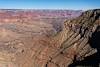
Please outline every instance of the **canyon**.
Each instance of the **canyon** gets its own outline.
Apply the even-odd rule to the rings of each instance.
[[[97,67],[98,66],[100,62],[99,58],[100,50],[100,9],[97,9],[85,11],[63,10],[20,10],[22,9],[17,10],[9,9],[10,10],[5,9],[1,9],[0,12],[0,67],[75,67],[79,65],[82,66],[80,65],[92,66]],[[88,64],[87,59],[88,57],[88,60],[95,59],[95,63],[91,61],[92,64]],[[84,62],[84,61],[87,63],[86,65]]]

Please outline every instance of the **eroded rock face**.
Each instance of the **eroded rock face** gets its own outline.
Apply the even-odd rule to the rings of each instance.
[[[51,36],[48,37],[48,36],[41,34],[43,35],[35,35],[33,34],[35,29],[32,29],[36,26],[29,24],[31,25],[27,25],[23,23],[23,26],[19,25],[21,24],[13,23],[9,23],[11,24],[5,23],[6,24],[1,23],[0,32],[3,32],[1,33],[0,34],[0,66],[3,67],[68,67],[68,66],[76,61],[80,61],[89,56],[95,53],[99,53],[100,51],[99,45],[100,43],[99,41],[100,37],[100,33],[99,35],[100,29],[100,10],[98,9],[94,10],[90,10],[85,12],[80,16],[77,18],[70,20],[65,21],[64,25],[63,26],[63,30],[59,32],[55,35]],[[35,27],[37,28],[36,32],[42,28]]]
[[[52,45],[51,43],[52,47],[53,47],[58,50],[56,51],[51,55],[49,55],[51,59],[47,62],[47,67],[50,67],[51,65],[55,67],[68,67],[71,63],[75,63],[74,62],[83,60],[87,57],[93,55],[91,54],[98,53],[99,51],[99,46],[98,46],[100,42],[98,41],[100,37],[99,35],[100,35],[98,32],[99,32],[100,18],[100,10],[99,9],[95,10],[90,10],[83,13],[82,15],[75,19],[69,20],[68,20],[64,23],[64,27],[62,31],[58,33],[55,37],[53,37],[51,41]],[[98,45],[96,46],[94,48],[94,45]],[[95,40],[96,39],[98,40]],[[48,53],[47,54],[48,56]]]
[[[100,44],[99,40],[100,38],[100,32],[99,34],[100,28],[100,10],[98,9],[95,10],[90,10],[83,13],[82,15],[75,19],[69,20],[68,20],[63,24],[65,25],[64,28],[54,39],[56,43],[54,44],[57,44],[58,51],[54,54],[55,56],[51,61],[52,64],[53,62],[56,66],[61,67],[66,67],[70,65],[71,63],[75,63],[74,62],[83,60],[87,57],[95,53],[98,53],[99,55],[100,51],[99,49],[100,49],[99,43]],[[64,59],[67,58],[66,60]],[[49,63],[48,65],[50,65]]]

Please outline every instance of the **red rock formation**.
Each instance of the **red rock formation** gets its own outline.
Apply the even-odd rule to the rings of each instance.
[[[42,18],[69,18],[76,17],[80,15],[81,11],[74,11],[68,10],[70,11],[66,10],[12,10],[8,9],[10,10],[0,10],[0,22],[21,22],[19,21],[23,20],[22,23],[23,21],[26,22],[31,21],[32,19],[32,21],[36,19],[38,19],[38,20]]]

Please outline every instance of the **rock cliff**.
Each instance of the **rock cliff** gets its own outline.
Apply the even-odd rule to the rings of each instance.
[[[96,58],[95,63],[87,62],[88,65],[89,65],[88,63],[91,63],[90,66],[94,66],[96,62],[96,64],[96,65],[100,63],[99,56],[100,56],[99,54],[100,52],[100,47],[99,43],[100,45],[99,39],[100,41],[100,10],[98,9],[94,9],[96,10],[90,10],[83,13],[82,14],[82,15],[77,18],[70,20],[65,21],[63,30],[60,32],[54,37],[53,38],[51,42],[55,44],[51,44],[56,47],[54,48],[57,48],[57,51],[53,54],[51,58],[52,58],[48,63],[48,67],[49,67],[54,64],[55,65],[57,65],[53,67],[66,67],[70,65],[71,66],[70,64],[72,63],[75,64],[73,63],[77,64],[83,60],[88,57],[88,58],[90,57],[92,58],[89,60],[93,59],[94,57],[93,58],[91,56],[94,54],[99,55],[97,56],[95,56],[95,60]],[[83,65],[85,65],[84,63]]]
[[[74,19],[68,20],[65,21],[62,30],[56,34],[52,36],[46,37],[48,36],[42,35],[37,35],[33,36],[32,34],[33,30],[33,26],[29,27],[31,26],[26,25],[22,26],[19,24],[14,24],[16,23],[10,24],[12,23],[6,25],[10,25],[8,27],[4,24],[1,23],[0,32],[0,67],[70,67],[70,66],[74,67],[74,63],[75,65],[77,62],[81,62],[81,61],[86,59],[84,58],[90,57],[94,54],[97,53],[95,54],[99,56],[95,56],[99,58],[100,48],[100,13],[100,9],[96,9],[94,10],[90,10],[82,13],[82,15]],[[97,62],[98,64],[100,63],[98,62]],[[93,59],[92,57],[91,59]]]

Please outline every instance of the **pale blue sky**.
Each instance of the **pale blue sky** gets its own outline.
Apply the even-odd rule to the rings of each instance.
[[[93,9],[100,8],[100,0],[0,0],[0,8],[3,9],[69,9],[78,10],[82,10]]]

